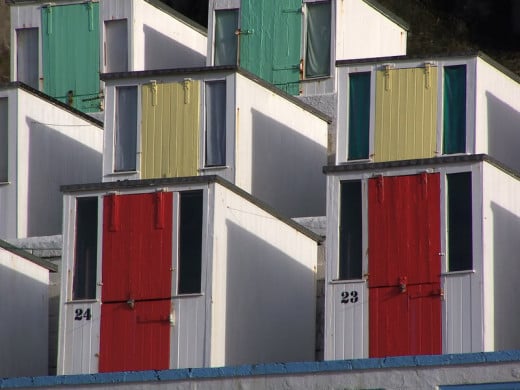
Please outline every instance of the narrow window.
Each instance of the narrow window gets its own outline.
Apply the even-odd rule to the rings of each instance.
[[[206,136],[205,143],[206,149],[205,166],[222,166],[226,165],[226,85],[225,81],[213,81],[206,83],[205,104],[206,126]]]
[[[307,3],[306,49],[305,78],[321,77],[330,75],[330,57],[331,35],[331,6],[330,1],[323,2]]]
[[[92,299],[96,298],[97,258],[98,213],[98,197],[82,197],[77,199],[76,204],[76,218],[75,241],[75,260],[73,278],[73,300]]]
[[[116,87],[116,103],[115,126],[115,171],[136,171],[136,165],[137,126],[137,86],[130,86],[128,87]]]
[[[471,185],[471,172],[447,174],[447,206],[448,238],[447,242],[448,262],[448,271],[454,271],[471,270],[473,266],[472,255],[472,208]]]
[[[8,98],[0,98],[0,182],[8,182]]]
[[[444,67],[444,74],[443,129],[443,154],[464,153],[466,150],[466,65],[458,65]]]
[[[361,279],[362,275],[362,236],[361,181],[357,180],[355,181],[345,181],[341,183],[340,223],[339,232],[340,236],[339,241],[339,279],[344,280]]]
[[[16,30],[17,48],[16,46],[17,58],[16,70],[17,72],[17,80],[26,84],[35,89],[39,89],[39,78],[38,74],[39,60],[38,28],[25,28]]]
[[[239,14],[237,9],[230,10],[219,10],[215,11],[215,15],[214,62],[215,66],[224,65],[233,65],[237,64],[237,50],[238,38],[235,33],[238,28],[238,16]]]
[[[106,72],[124,72],[128,71],[128,43],[127,22],[126,18],[121,20],[115,20],[105,21],[105,47],[104,49]]]
[[[178,265],[179,269],[178,280],[178,294],[201,293],[201,287],[202,242],[202,236],[203,202],[203,191],[187,191],[180,194],[179,239],[179,256]]]
[[[348,128],[348,160],[369,159],[369,137],[370,115],[370,82],[371,76],[370,72],[363,72],[361,73],[351,73],[349,76],[349,102],[348,113],[349,117]]]

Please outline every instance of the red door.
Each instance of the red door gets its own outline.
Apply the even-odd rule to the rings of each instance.
[[[173,194],[165,192],[156,193],[106,196],[104,200],[102,262],[102,297],[99,371],[104,372],[128,370],[165,369],[169,367],[170,332],[169,319],[171,302],[172,222]]]
[[[369,180],[369,320],[369,357],[378,357],[417,354],[441,354],[440,245],[440,174],[421,174],[408,176],[380,177]]]
[[[138,301],[132,304],[122,303],[101,304],[101,327],[100,331],[101,337],[99,363],[99,372],[132,371],[154,369],[169,369],[170,325],[169,317],[171,300],[160,300],[156,301]]]

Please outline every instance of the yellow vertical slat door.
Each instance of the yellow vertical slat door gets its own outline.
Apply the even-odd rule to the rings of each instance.
[[[182,83],[150,84],[143,85],[142,92],[141,171],[141,178],[145,179],[150,178],[173,177],[196,176],[198,172],[199,152],[200,112],[200,83],[196,81],[187,81]]]
[[[437,149],[436,142],[437,112],[437,67],[427,67],[404,69],[393,69],[378,71],[376,75],[376,101],[374,147],[374,153],[373,160],[378,162],[434,157]]]

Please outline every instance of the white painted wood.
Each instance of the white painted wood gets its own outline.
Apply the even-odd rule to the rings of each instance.
[[[12,377],[36,375],[46,375],[48,368],[48,303],[49,271],[42,267],[5,249],[0,248],[0,309],[2,316],[0,338],[0,377]]]

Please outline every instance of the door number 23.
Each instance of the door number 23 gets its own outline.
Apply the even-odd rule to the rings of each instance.
[[[358,296],[358,292],[354,290],[355,291],[345,291],[341,292],[341,303],[346,304],[350,303],[354,303],[358,302],[359,298]]]

